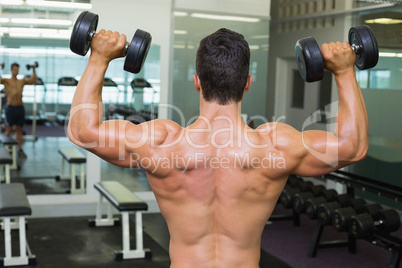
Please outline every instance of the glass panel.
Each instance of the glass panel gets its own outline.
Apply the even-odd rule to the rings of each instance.
[[[194,87],[193,78],[193,74],[196,74],[195,69],[195,60],[199,42],[206,36],[216,31],[221,28],[226,28],[241,33],[245,38],[249,44],[251,52],[250,67],[250,72],[253,76],[253,82],[250,90],[244,96],[242,109],[242,113],[247,114],[248,118],[260,116],[265,117],[266,98],[267,86],[267,74],[269,43],[269,22],[265,20],[253,19],[254,22],[244,22],[236,21],[237,16],[216,16],[213,14],[194,14],[181,10],[180,14],[176,13],[174,25],[175,25],[173,74],[173,81],[172,104],[179,108],[182,115],[176,110],[172,112],[172,119],[181,124],[188,124],[190,119],[199,114],[199,96]],[[254,122],[257,127],[261,122]]]
[[[401,65],[402,49],[400,39],[396,37],[400,35],[401,23],[392,24],[390,20],[400,19],[401,6],[396,5],[390,9],[373,10],[354,17],[355,25],[366,24],[372,29],[377,39],[380,55],[377,66],[369,70],[357,71],[357,77],[365,99],[369,122],[369,150],[367,158],[363,161],[352,166],[351,171],[360,175],[393,185],[402,186],[402,182],[399,178],[402,171],[402,106],[400,105],[402,98],[402,86]],[[378,202],[395,207],[402,208],[401,204],[386,198],[379,198],[375,196],[360,192],[357,193]],[[383,20],[377,21],[374,20],[380,18]]]

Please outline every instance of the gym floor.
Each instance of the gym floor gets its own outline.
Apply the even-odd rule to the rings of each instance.
[[[32,253],[37,256],[37,268],[92,267],[169,267],[170,263],[168,254],[169,242],[169,235],[166,224],[162,216],[158,214],[144,214],[143,218],[144,232],[144,247],[150,248],[153,254],[152,261],[146,260],[128,260],[117,262],[113,260],[113,251],[121,249],[121,227],[88,228],[88,220],[95,216],[90,214],[86,217],[37,219],[27,218],[28,223],[27,238]],[[281,221],[268,224],[263,232],[261,246],[262,250],[261,267],[388,267],[392,253],[361,240],[357,240],[357,254],[350,254],[346,248],[319,249],[316,258],[308,258],[307,253],[309,249],[316,222],[301,215],[301,226],[294,227],[292,221]],[[61,165],[61,156],[57,153],[58,148],[72,145],[63,133],[62,128],[58,126],[57,133],[51,137],[40,137],[36,142],[26,141],[23,148],[28,157],[20,162],[21,167],[20,171],[12,171],[12,182],[23,182],[29,194],[64,194],[69,188],[69,181],[55,181],[55,176],[59,174]],[[102,179],[113,180],[118,180],[132,191],[146,191],[150,190],[145,174],[142,170],[122,169],[103,161],[101,167]],[[346,233],[338,233],[331,227],[325,227],[323,236],[323,240],[341,240],[346,238]],[[46,129],[42,126],[38,126],[38,133],[55,134],[54,126]],[[291,212],[278,205],[273,214],[287,214]],[[0,257],[4,256],[4,236],[0,234]],[[17,252],[18,243],[13,243],[13,252]],[[135,232],[131,232],[131,242],[135,239]],[[402,237],[402,232],[398,231],[395,236]],[[130,221],[135,221],[133,216]],[[17,237],[12,241],[18,241]],[[18,235],[13,232],[13,236]]]

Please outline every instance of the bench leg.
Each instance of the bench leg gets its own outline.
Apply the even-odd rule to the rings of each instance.
[[[5,180],[6,184],[9,184],[11,180],[10,171],[10,166],[11,165],[7,164],[5,166]]]
[[[103,200],[103,196],[101,195],[100,194],[97,206],[96,217],[94,223],[90,223],[92,227],[95,226],[97,227],[102,226],[112,226],[116,225],[116,222],[118,222],[118,219],[113,218],[112,211],[112,207],[108,202],[107,205],[107,217],[105,218],[102,217],[103,213],[102,214]]]
[[[8,151],[11,152],[12,159],[13,161],[11,166],[10,167],[11,170],[16,170],[18,169],[17,160],[17,145],[7,145],[9,146],[5,146]]]
[[[122,212],[122,227],[123,249],[121,252],[115,252],[115,260],[127,259],[131,259],[146,258],[151,257],[151,253],[149,249],[143,250],[143,241],[142,218],[142,212],[136,212],[136,249],[131,251],[130,246],[130,239],[129,216],[129,212]]]
[[[81,188],[78,188],[76,184],[76,168],[75,164],[71,163],[70,164],[70,171],[71,189],[71,193],[74,194],[84,194],[86,189],[81,186]]]
[[[29,265],[29,259],[26,253],[27,243],[26,243],[25,220],[25,216],[20,216],[19,219],[19,232],[20,252],[20,256],[16,257],[12,257],[11,240],[11,235],[10,218],[5,216],[4,221],[4,225],[5,245],[5,257],[3,260],[3,266],[10,266]]]

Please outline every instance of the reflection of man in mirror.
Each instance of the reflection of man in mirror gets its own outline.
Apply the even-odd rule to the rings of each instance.
[[[8,126],[7,126],[4,134],[11,135],[13,128],[15,127],[16,136],[18,144],[18,152],[21,157],[26,158],[26,156],[22,149],[23,133],[23,126],[25,122],[25,111],[22,100],[23,89],[25,85],[31,85],[35,83],[37,78],[35,70],[36,66],[35,65],[31,65],[33,72],[31,76],[27,78],[22,79],[18,79],[17,76],[19,73],[19,66],[16,62],[11,65],[11,75],[12,75],[10,79],[0,79],[0,84],[3,84],[5,88],[5,92],[7,96],[7,104],[5,109]]]

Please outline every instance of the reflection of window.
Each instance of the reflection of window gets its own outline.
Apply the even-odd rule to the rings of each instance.
[[[370,88],[385,89],[389,89],[390,87],[390,81],[391,71],[389,70],[370,70],[370,72],[369,79],[370,77],[369,84]]]
[[[368,70],[364,70],[362,71],[357,71],[356,76],[358,82],[361,88],[368,88],[368,84],[369,78],[368,80],[369,75]]]
[[[391,70],[364,70],[362,71],[358,71],[356,75],[357,80],[361,88],[383,89],[389,89],[390,87]]]

